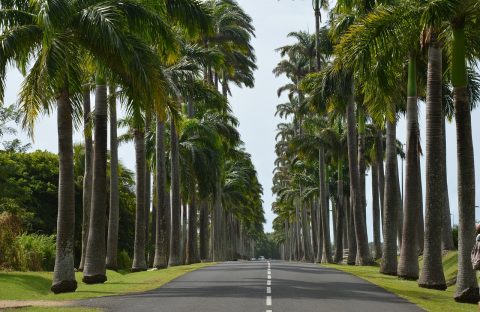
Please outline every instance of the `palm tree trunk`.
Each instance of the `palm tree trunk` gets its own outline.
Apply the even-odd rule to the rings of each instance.
[[[327,191],[328,193],[326,182],[327,177],[326,177],[325,154],[324,148],[321,145],[319,148],[319,178],[320,192],[319,196],[321,216],[323,237],[322,244],[322,249],[323,249],[321,261],[323,263],[333,263],[331,252],[330,232],[329,219],[329,209],[327,197]]]
[[[315,255],[313,252],[313,247],[311,233],[311,224],[308,212],[308,204],[307,202],[303,202],[303,218],[304,222],[303,225],[304,229],[305,245],[308,250],[306,260],[313,263],[315,259]]]
[[[442,49],[439,43],[432,38],[432,42],[430,42],[428,52],[427,92],[426,109],[426,198],[425,221],[424,262],[418,283],[420,287],[443,290],[447,289],[442,264],[441,243],[442,211],[443,203],[443,187],[441,174],[442,166],[441,126],[442,112]]]
[[[473,247],[475,234],[475,177],[474,154],[472,135],[470,105],[469,96],[467,88],[468,81],[467,81],[464,20],[460,20],[453,23],[453,32],[454,36],[452,54],[452,83],[454,90],[455,115],[457,134],[458,193],[459,231],[458,235],[459,241],[457,284],[455,295],[455,300],[461,302],[468,302],[476,304],[479,300],[479,289],[475,271],[474,272],[470,260],[470,253]]]
[[[378,164],[376,158],[372,164],[371,173],[372,171],[372,206],[373,228],[374,250],[374,259],[376,260],[382,258],[382,251],[380,227],[381,218],[380,213],[379,197],[378,176]]]
[[[336,246],[337,232],[337,203],[336,198],[334,199],[332,199],[332,201],[328,203],[332,205],[331,215],[332,221],[332,229],[333,237],[332,246]],[[332,252],[333,254],[333,249]]]
[[[409,77],[407,107],[407,133],[406,170],[404,194],[404,213],[402,241],[398,271],[398,276],[402,278],[413,280],[418,279],[419,272],[417,246],[417,224],[422,200],[418,191],[422,186],[417,174],[419,170],[419,135],[418,112],[417,99],[416,76],[416,59],[411,55],[409,65]]]
[[[366,188],[365,186],[366,182],[365,174],[366,170],[365,151],[365,115],[363,107],[359,104],[357,109],[358,127],[358,159],[359,181],[360,181],[359,186],[360,201],[363,215],[364,219],[365,226],[366,228]]]
[[[83,201],[82,205],[83,207],[82,230],[82,245],[81,258],[79,267],[79,271],[83,271],[88,240],[91,205],[92,192],[93,162],[93,147],[91,125],[91,113],[90,90],[86,88],[83,94],[83,107],[84,127],[85,149],[85,167],[83,183]]]
[[[340,158],[338,161],[338,169],[337,192],[337,217],[336,221],[337,225],[336,230],[337,234],[336,234],[334,263],[340,263],[343,259],[343,249],[344,247],[343,242],[343,238],[342,238],[344,230],[344,213],[343,200],[344,196],[342,174],[343,170],[342,161]]]
[[[365,219],[361,202],[361,194],[357,155],[357,135],[355,117],[355,109],[353,83],[353,77],[351,78],[351,89],[348,95],[347,112],[347,124],[348,130],[347,137],[350,180],[350,194],[353,210],[353,218],[355,229],[356,243],[357,247],[356,262],[357,265],[367,265],[371,264],[371,259],[369,251],[368,241],[366,229]]]
[[[166,178],[165,147],[164,141],[165,137],[165,122],[158,117],[156,123],[156,159],[157,199],[157,216],[156,220],[157,224],[156,229],[157,227],[155,242],[155,258],[153,267],[159,269],[168,267],[170,240],[170,223],[171,217],[169,192],[167,191]]]
[[[198,258],[197,253],[197,217],[196,198],[196,194],[195,190],[196,186],[193,177],[192,179],[190,189],[190,196],[188,222],[188,240],[187,244],[188,248],[187,253],[187,264],[190,264],[198,262],[197,259]]]
[[[186,264],[187,256],[187,247],[188,249],[187,242],[187,208],[187,203],[183,201],[182,208],[182,217],[181,238],[181,264]]]
[[[397,189],[396,184],[398,171],[397,166],[396,139],[396,121],[387,121],[386,165],[385,186],[384,197],[385,203],[383,234],[383,255],[380,272],[384,274],[393,275],[397,275],[397,222],[398,214]]]
[[[200,258],[203,262],[204,261],[208,259],[209,252],[208,248],[209,242],[209,234],[208,236],[209,230],[209,224],[208,201],[206,200],[201,200],[200,205]]]
[[[443,183],[443,192],[444,198],[443,203],[442,242],[442,250],[455,250],[455,248],[453,240],[451,218],[449,200],[448,186],[447,171],[446,146],[446,138],[445,119],[443,116],[442,121],[442,164],[443,168],[442,173]]]
[[[317,243],[318,235],[318,226],[316,220],[317,222],[316,210],[314,207],[313,201],[309,201],[310,213],[311,217],[312,231],[312,241],[313,257],[314,257],[313,261],[315,262],[318,251],[317,249],[318,247],[318,241]]]
[[[376,151],[376,155],[378,166],[378,182],[380,201],[380,207],[381,225],[383,224],[384,218],[384,190],[385,186],[384,165],[384,152],[383,139],[383,135],[381,130],[377,130],[375,140],[375,145],[377,146]]]
[[[348,218],[347,222],[348,234],[348,251],[347,264],[350,265],[355,265],[356,254],[357,252],[357,247],[355,234],[355,230],[353,212],[353,205],[351,197],[351,195],[348,199],[348,203],[347,210],[346,208]]]
[[[397,172],[395,184],[397,191],[396,190],[397,202],[397,211],[398,215],[397,220],[397,235],[398,247],[400,251],[402,244],[402,232],[404,216],[403,215],[403,203],[401,187],[399,167],[398,166],[398,158],[396,158],[397,166]]]
[[[118,150],[117,127],[116,94],[115,96],[116,89],[115,86],[110,86],[109,90],[110,96],[109,100],[110,116],[110,193],[110,204],[108,226],[107,251],[106,265],[108,269],[114,270],[117,269],[118,242],[119,220],[119,193],[118,186],[119,188],[118,173]]]
[[[418,255],[423,255],[424,241],[424,221],[423,200],[423,187],[422,187],[417,191],[419,192],[418,196],[422,199],[419,203],[420,206],[419,211],[419,216],[417,224],[417,251]],[[417,173],[417,178],[419,181],[420,185],[422,185],[421,164],[420,158],[419,156],[418,161],[419,161]]]
[[[298,251],[296,260],[302,260],[304,255],[303,253],[302,246],[303,246],[301,237],[300,220],[300,208],[297,200],[294,201],[296,218],[295,223],[295,227],[297,246]]]
[[[315,259],[315,263],[320,263],[323,256],[323,239],[324,241],[323,232],[323,226],[321,220],[321,214],[322,214],[321,210],[321,206],[318,199],[315,199],[313,204],[316,212],[317,233],[317,253]]]
[[[147,268],[145,254],[146,241],[145,234],[145,219],[146,205],[145,201],[146,185],[146,175],[145,136],[143,129],[138,128],[134,130],[134,138],[136,157],[136,207],[135,230],[134,253],[132,268],[132,272],[145,271]]]
[[[70,104],[68,91],[64,88],[57,98],[57,104],[58,108],[57,117],[58,141],[59,171],[58,202],[56,248],[55,263],[51,291],[55,293],[74,292],[77,287],[77,283],[75,279],[74,264],[74,245],[75,211],[74,169],[73,156],[73,142],[72,109]]]
[[[344,214],[343,225],[343,243],[344,249],[347,248],[348,250],[349,242],[349,234],[348,217],[350,208],[349,203],[349,198],[344,193],[343,200],[343,206],[342,204]]]
[[[150,247],[151,242],[149,240],[150,226],[149,228],[150,221],[151,199],[151,172],[147,161],[146,160],[145,173],[145,215],[144,213],[145,221],[145,248],[147,268],[148,268],[148,265],[149,261],[147,256],[148,256],[151,248]]]
[[[172,116],[170,119],[171,145],[171,175],[172,201],[172,206],[171,210],[172,214],[171,230],[170,251],[169,266],[177,266],[182,264],[182,259],[180,246],[181,232],[181,208],[180,185],[179,151],[179,147],[178,136],[175,123]]]
[[[156,173],[157,172],[153,171],[153,178],[152,205],[152,210],[151,231],[149,232],[150,242],[148,258],[148,266],[152,268],[154,268],[155,250],[156,239],[157,219],[158,203],[157,196],[157,180]]]
[[[107,280],[106,273],[106,250],[105,246],[106,204],[107,200],[106,191],[107,137],[107,113],[108,109],[107,98],[107,87],[104,80],[97,77],[95,108],[94,156],[92,192],[92,200],[89,232],[83,276],[83,282],[89,284],[102,283]]]

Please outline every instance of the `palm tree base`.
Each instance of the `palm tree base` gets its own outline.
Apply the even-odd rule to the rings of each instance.
[[[132,272],[134,273],[137,272],[147,271],[147,268],[146,267],[134,268],[132,266],[131,271]]]
[[[470,287],[461,292],[460,294],[455,296],[454,298],[456,302],[467,303],[477,304],[480,300],[479,289],[478,287]]]
[[[71,292],[75,292],[75,291],[77,288],[77,284],[76,280],[69,280],[67,281],[62,281],[58,283],[53,284],[51,287],[51,291],[55,294]]]
[[[398,278],[405,280],[414,281],[418,280],[419,276],[417,275],[398,274]]]
[[[370,266],[375,265],[374,261],[371,259],[367,259],[369,260],[356,261],[356,265],[361,266]]]
[[[395,276],[397,276],[397,271],[388,271],[380,270],[380,273],[384,275]]]
[[[156,269],[160,270],[161,269],[165,269],[169,267],[166,265],[154,265],[153,268]]]
[[[106,280],[107,282],[107,276],[102,274],[98,274],[96,275],[86,276],[84,275],[82,279],[82,281],[86,284],[100,284],[105,282]]]
[[[118,266],[116,265],[109,265],[107,264],[106,266],[107,270],[111,270],[116,271],[118,270]]]
[[[422,288],[432,289],[436,290],[440,290],[445,291],[447,289],[447,285],[445,284],[433,284],[419,283],[418,286]]]

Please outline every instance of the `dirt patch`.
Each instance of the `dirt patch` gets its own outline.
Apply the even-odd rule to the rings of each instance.
[[[37,301],[29,300],[0,300],[0,309],[12,308],[31,307],[33,306],[38,307],[55,307],[70,306],[74,303],[71,301],[58,301],[36,300]]]

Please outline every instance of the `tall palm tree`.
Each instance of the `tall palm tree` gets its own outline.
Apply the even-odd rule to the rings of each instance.
[[[379,259],[382,257],[381,242],[380,238],[381,234],[380,227],[381,216],[379,198],[379,160],[377,159],[376,150],[379,146],[375,146],[373,153],[375,153],[372,158],[371,173],[372,171],[372,211],[373,225],[374,255],[374,259]]]
[[[156,172],[157,186],[156,190],[157,204],[156,228],[155,251],[155,255],[153,267],[159,269],[168,267],[170,240],[170,220],[171,216],[170,207],[170,200],[169,193],[167,190],[167,178],[165,156],[165,125],[164,116],[158,116],[156,120]]]
[[[455,294],[455,301],[476,303],[479,299],[478,283],[474,272],[469,262],[469,252],[472,248],[473,243],[475,212],[475,196],[474,157],[470,110],[470,98],[468,92],[468,84],[466,60],[467,56],[466,48],[467,44],[466,28],[476,23],[472,28],[478,30],[479,6],[478,1],[463,1],[456,3],[454,10],[450,16],[451,26],[453,34],[451,68],[451,80],[453,88],[457,137],[458,190],[459,230],[459,265],[457,277],[457,288]]]
[[[442,211],[437,211],[443,204],[443,197],[438,195],[443,192],[443,185],[441,179],[441,173],[443,169],[441,166],[441,157],[442,153],[441,142],[442,131],[441,124],[443,116],[442,111],[442,52],[441,43],[437,39],[437,33],[433,32],[428,40],[428,60],[427,99],[426,104],[427,116],[426,129],[427,133],[426,146],[426,201],[424,262],[419,281],[419,286],[429,288],[444,290],[447,288],[441,260],[441,240],[437,239],[441,237]]]
[[[179,148],[177,124],[175,122],[173,116],[170,116],[170,131],[171,153],[171,194],[172,198],[171,203],[172,218],[171,225],[171,238],[170,243],[169,266],[176,266],[180,265],[182,260],[180,248],[180,229],[181,208],[180,185],[180,179]]]
[[[79,270],[83,272],[87,244],[90,218],[92,187],[92,180],[93,170],[92,166],[93,162],[93,146],[91,126],[91,116],[90,89],[86,87],[83,94],[84,131],[85,145],[85,171],[83,181],[83,198],[82,205],[83,209],[82,222],[82,243],[81,258],[79,266]]]
[[[146,169],[145,134],[145,129],[142,123],[137,121],[137,125],[134,129],[133,132],[135,147],[136,169],[136,207],[135,230],[134,254],[132,266],[132,271],[143,271],[147,269],[147,265],[145,255],[146,234],[145,227],[145,213],[146,211],[145,206],[146,178],[145,180]]]
[[[119,200],[118,177],[118,146],[117,131],[116,88],[114,85],[109,85],[109,101],[110,123],[110,201],[108,225],[107,248],[107,252],[106,265],[108,269],[117,269],[118,265],[117,264],[119,220]]]
[[[420,179],[417,174],[420,169],[420,163],[419,158],[420,152],[417,98],[416,77],[416,59],[412,55],[409,62],[408,82],[407,119],[408,123],[407,128],[407,142],[406,173],[404,197],[404,213],[402,241],[398,271],[398,276],[403,278],[415,280],[418,278],[419,269],[418,265],[417,238],[417,225],[422,199],[418,190],[422,188]]]
[[[90,222],[83,277],[82,281],[88,284],[102,283],[106,281],[106,268],[105,261],[106,255],[105,236],[106,194],[106,187],[107,183],[106,174],[107,152],[107,113],[108,109],[107,100],[107,87],[106,82],[102,74],[97,74],[95,95],[94,148],[92,191],[92,202],[90,218]]]

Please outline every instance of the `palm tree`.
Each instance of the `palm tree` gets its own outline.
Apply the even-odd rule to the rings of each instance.
[[[468,24],[473,25],[479,18],[478,10],[479,6],[478,1],[463,1],[456,3],[450,18],[453,35],[451,67],[451,80],[453,88],[457,137],[458,188],[459,192],[458,200],[459,220],[459,265],[457,277],[457,288],[455,294],[455,301],[476,303],[479,299],[479,291],[476,275],[469,262],[469,252],[473,246],[473,242],[475,219],[475,192],[474,159],[469,98],[466,60],[467,56],[466,47],[467,43],[466,30]],[[474,25],[473,29],[479,29]]]
[[[371,166],[372,178],[372,208],[373,228],[374,250],[374,259],[376,260],[382,258],[381,242],[380,238],[381,234],[380,228],[381,216],[379,198],[379,163],[382,162],[382,168],[383,166],[383,160],[378,161],[377,157],[377,153],[378,146],[375,146],[372,152],[372,162]]]
[[[440,143],[442,134],[441,121],[443,117],[442,112],[442,51],[441,44],[437,39],[437,33],[432,33],[428,43],[428,65],[427,98],[426,106],[427,112],[427,119],[426,126],[427,130],[426,151],[426,176],[427,178],[426,197],[425,233],[424,264],[420,275],[419,286],[429,288],[444,290],[447,288],[445,281],[441,259],[441,240],[437,239],[441,235],[442,211],[438,211],[438,207],[442,207],[443,203],[443,197],[437,195],[443,192],[443,186],[440,173],[442,172],[441,159],[442,148]]]
[[[92,187],[92,180],[93,170],[92,166],[93,162],[93,145],[91,129],[91,120],[90,89],[86,87],[83,94],[84,131],[85,145],[85,169],[83,181],[83,200],[82,237],[82,243],[81,258],[79,266],[79,271],[83,271],[85,258],[86,248],[88,240],[88,234],[89,228]]]
[[[106,82],[101,74],[97,74],[96,83],[95,101],[94,142],[93,176],[92,183],[92,204],[91,209],[88,239],[85,260],[83,282],[89,284],[102,283],[106,281],[106,277],[105,254],[106,250],[105,241],[106,189],[107,182],[106,177],[107,149],[107,113],[108,109],[107,102],[107,89]]]
[[[442,165],[444,169],[443,172],[444,198],[444,202],[442,214],[443,219],[442,226],[442,251],[456,250],[453,240],[450,208],[450,204],[448,188],[447,167],[446,147],[446,142],[445,115],[442,119]]]
[[[167,178],[165,158],[165,122],[162,116],[158,116],[156,120],[156,172],[155,176],[157,180],[156,196],[157,200],[156,232],[155,247],[155,255],[153,267],[159,269],[168,267],[170,240],[170,216],[171,218],[169,193],[167,190]]]
[[[147,265],[145,257],[146,232],[145,229],[145,204],[146,181],[145,177],[146,169],[145,170],[146,163],[145,140],[145,131],[143,125],[138,125],[141,122],[137,122],[137,125],[133,130],[134,141],[135,145],[136,171],[136,208],[135,229],[135,233],[134,256],[132,266],[132,271],[143,271],[147,269]]]
[[[350,172],[350,198],[353,209],[353,218],[355,226],[355,232],[357,247],[357,253],[356,264],[363,265],[370,263],[370,260],[368,246],[368,240],[366,243],[366,229],[365,227],[360,194],[359,183],[360,185],[358,170],[356,140],[357,136],[355,116],[353,81],[351,81],[351,89],[348,95],[346,114],[347,127],[348,157]],[[353,80],[353,76],[348,79]]]
[[[180,248],[180,228],[181,208],[180,185],[179,143],[178,141],[177,126],[173,117],[174,116],[170,116],[170,131],[171,153],[171,192],[172,196],[171,207],[172,214],[171,229],[170,252],[169,257],[169,266],[176,266],[180,265],[182,260]]]
[[[117,127],[116,93],[116,87],[112,84],[109,88],[109,100],[110,122],[110,203],[108,223],[107,250],[106,267],[109,269],[117,269],[117,256],[119,217],[119,200],[118,177],[118,150]]]
[[[420,149],[419,134],[416,77],[416,57],[412,55],[409,60],[408,77],[408,82],[407,119],[408,123],[407,128],[407,141],[406,174],[404,200],[404,213],[402,242],[400,255],[400,260],[398,270],[398,276],[403,278],[417,280],[419,271],[418,264],[417,240],[417,224],[421,207],[422,198],[418,190],[422,188],[420,179],[417,173],[420,171],[420,161],[419,156],[421,153]]]

